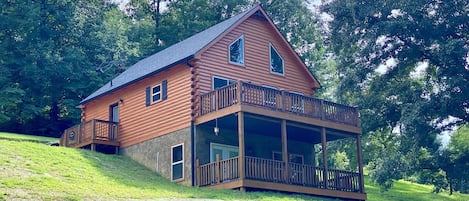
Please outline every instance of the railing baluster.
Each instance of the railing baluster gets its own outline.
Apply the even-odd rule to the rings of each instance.
[[[339,104],[285,91],[259,86],[252,84],[239,81],[237,83],[226,86],[204,94],[200,95],[199,116],[200,116],[237,104],[248,104],[254,106],[262,107],[278,111],[293,113],[302,116],[352,125],[355,126],[360,126],[358,111],[359,112],[357,108]]]

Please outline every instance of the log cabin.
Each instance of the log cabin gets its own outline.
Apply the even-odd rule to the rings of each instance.
[[[361,148],[361,131],[358,108],[314,98],[315,90],[319,88],[320,84],[288,42],[279,31],[261,6],[256,6],[209,28],[138,62],[80,102],[82,113],[81,123],[64,131],[60,142],[62,146],[72,147],[125,155],[174,182],[201,187],[248,190],[258,189],[307,194],[347,199],[366,200],[364,188]],[[356,143],[356,171],[334,169],[319,160],[328,161],[328,142],[349,138]]]

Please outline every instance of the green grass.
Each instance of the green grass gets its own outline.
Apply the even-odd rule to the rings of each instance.
[[[393,186],[391,190],[387,192],[381,193],[378,186],[372,184],[372,183],[368,177],[365,177],[365,188],[368,196],[368,200],[379,201],[436,201],[434,200],[443,201],[469,201],[469,194],[464,194],[454,193],[450,196],[449,194],[445,192],[436,194],[437,193],[432,193],[433,187],[434,186],[418,184],[402,180],[395,181]]]
[[[77,149],[47,146],[43,144],[26,141],[0,139],[0,200],[117,200],[171,198],[177,200],[181,198],[197,198],[231,200],[328,200],[311,196],[265,192],[244,193],[231,190],[217,190],[184,186],[173,183],[124,156],[108,155]]]
[[[166,198],[170,200],[178,200],[182,198],[196,198],[230,200],[312,200],[325,201],[330,199],[301,195],[266,192],[250,192],[246,193],[230,190],[216,190],[205,188],[188,187],[172,183],[137,163],[124,156],[108,155],[77,149],[47,146],[43,144],[31,142],[31,136],[23,136],[11,134],[0,133],[0,185],[0,200],[127,200],[131,199],[138,200],[144,200]],[[469,194],[456,194],[450,197],[447,193],[431,194],[432,186],[412,183],[404,181],[396,181],[394,187],[389,191],[381,194],[378,187],[374,185],[366,178],[366,189],[369,200],[386,201],[407,200],[412,201],[449,200],[469,200]],[[4,135],[11,136],[13,140],[6,140]]]
[[[4,132],[0,132],[0,139],[4,139],[22,141],[29,141],[42,143],[53,142],[58,142],[59,140],[59,138],[55,138],[39,136],[31,135],[24,135],[9,133]]]

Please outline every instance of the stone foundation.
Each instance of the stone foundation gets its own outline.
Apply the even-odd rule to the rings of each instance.
[[[175,145],[183,144],[184,151],[184,177],[182,181],[177,181],[186,185],[191,185],[192,176],[191,165],[192,158],[191,155],[191,138],[190,127],[151,139],[128,147],[123,148],[120,150],[120,154],[127,156],[150,169],[158,173],[162,176],[170,180],[171,180],[171,147]]]

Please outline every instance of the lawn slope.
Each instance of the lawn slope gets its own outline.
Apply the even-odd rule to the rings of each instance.
[[[226,190],[215,190],[203,188],[188,187],[172,183],[153,172],[126,157],[113,155],[107,155],[84,150],[49,146],[43,144],[26,141],[10,140],[2,138],[0,142],[0,200],[115,200],[172,198],[172,200],[180,198],[205,198],[227,200],[330,200],[310,196],[275,193],[242,193],[238,191]]]
[[[36,137],[8,134],[0,133],[0,200],[130,200],[159,200],[164,197],[173,200],[195,198],[229,200],[311,200],[326,201],[330,199],[302,195],[265,192],[256,192],[242,193],[238,191],[188,187],[172,183],[126,157],[115,155],[106,155],[85,150],[48,146],[36,141],[57,141],[57,139],[37,139]],[[435,194],[431,192],[432,187],[427,185],[421,185],[403,181],[396,181],[394,187],[388,192],[381,194],[378,187],[374,185],[366,178],[365,186],[369,200],[378,201],[414,200],[418,201],[449,200],[469,200],[469,195],[463,194],[458,194],[451,196],[445,193]]]

